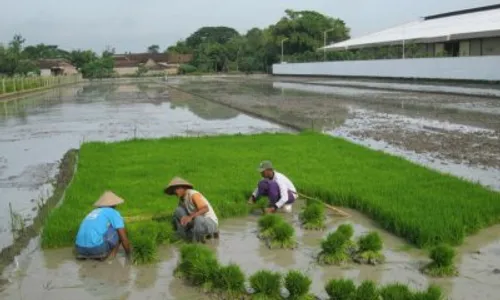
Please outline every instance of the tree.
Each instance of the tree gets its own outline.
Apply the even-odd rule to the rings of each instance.
[[[154,44],[154,45],[149,46],[147,50],[148,53],[159,53],[160,48],[159,45]]]
[[[193,53],[193,49],[188,46],[187,46],[186,42],[181,40],[182,41],[178,41],[175,45],[168,47],[166,51],[164,52],[183,54],[189,54]]]
[[[198,30],[186,39],[186,45],[193,49],[197,48],[200,44],[205,43],[217,43],[223,45],[230,41],[231,38],[239,36],[239,33],[234,29],[229,27],[219,26],[217,27],[203,27]]]
[[[69,59],[74,66],[78,69],[80,69],[86,64],[98,59],[97,54],[94,52],[90,50],[73,50],[69,55]]]

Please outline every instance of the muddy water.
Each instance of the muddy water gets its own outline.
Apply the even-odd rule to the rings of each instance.
[[[245,133],[282,130],[279,126],[241,114],[237,111],[174,91],[168,91],[165,86],[152,83],[138,84],[96,84],[84,86],[56,89],[44,94],[0,103],[0,249],[10,244],[14,240],[10,231],[11,216],[9,210],[9,203],[15,213],[19,214],[27,226],[37,212],[37,208],[51,192],[51,181],[57,171],[57,162],[69,148],[78,148],[83,141],[98,140],[113,141],[137,137],[144,138],[177,135],[198,135],[228,133]]]
[[[329,280],[335,278],[349,278],[358,283],[364,280],[372,280],[380,284],[387,284],[397,282],[408,284],[415,289],[424,289],[431,283],[438,283],[452,300],[481,299],[494,299],[500,289],[498,282],[499,275],[494,273],[499,261],[500,244],[487,242],[498,235],[499,228],[491,228],[474,237],[470,237],[460,249],[458,264],[461,275],[452,279],[432,279],[425,276],[418,270],[429,261],[424,251],[413,248],[400,239],[382,230],[370,220],[356,212],[345,209],[352,217],[345,219],[330,215],[327,224],[328,229],[324,231],[303,231],[298,224],[297,214],[287,217],[296,229],[297,240],[299,245],[296,250],[270,250],[257,237],[257,216],[250,216],[246,218],[221,221],[221,235],[219,241],[212,241],[207,244],[216,251],[220,261],[225,264],[233,262],[241,266],[247,276],[261,269],[269,269],[284,272],[291,269],[300,269],[313,278],[312,291],[325,300],[324,284]],[[4,276],[10,281],[0,293],[0,299],[71,299],[75,300],[86,299],[205,299],[201,293],[194,288],[189,287],[172,275],[179,258],[177,249],[173,247],[161,247],[159,252],[160,262],[147,266],[131,266],[126,263],[122,254],[112,262],[94,262],[74,260],[71,249],[63,249],[43,251],[38,247],[38,241],[34,240],[30,245],[5,272]],[[349,223],[354,226],[356,238],[372,230],[379,232],[384,240],[384,252],[387,262],[378,266],[363,266],[352,264],[341,267],[335,266],[322,267],[315,264],[315,258],[320,250],[320,240],[343,223]]]

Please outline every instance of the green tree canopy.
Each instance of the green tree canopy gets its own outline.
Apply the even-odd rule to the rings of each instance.
[[[234,29],[229,27],[220,26],[216,27],[203,27],[198,30],[186,39],[186,45],[191,48],[196,48],[203,43],[216,43],[224,45],[228,42],[231,38],[239,36],[239,33]]]

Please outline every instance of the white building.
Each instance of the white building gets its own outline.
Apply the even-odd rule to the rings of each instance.
[[[500,4],[463,10],[428,16],[418,20],[395,27],[330,45],[325,47],[326,51],[350,50],[383,46],[417,44],[430,56],[471,56],[500,55]]]

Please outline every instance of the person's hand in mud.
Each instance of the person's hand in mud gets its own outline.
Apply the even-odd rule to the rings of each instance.
[[[270,208],[266,208],[266,214],[271,214],[276,212],[276,209],[273,207],[268,207]]]
[[[251,196],[250,196],[248,200],[248,204],[254,204],[255,203],[255,199],[253,195]]]

